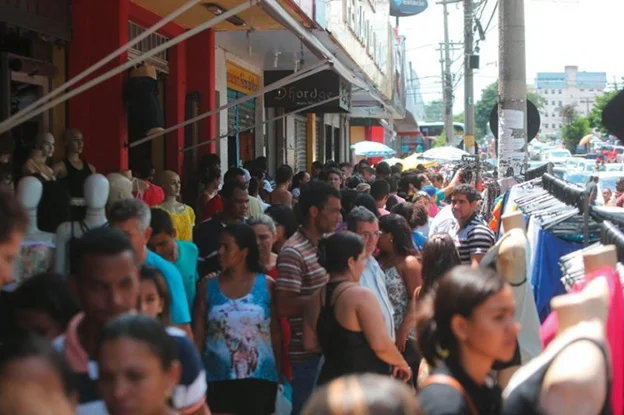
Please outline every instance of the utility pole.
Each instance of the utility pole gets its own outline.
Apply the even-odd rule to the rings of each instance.
[[[474,91],[473,56],[474,35],[473,28],[473,0],[464,0],[464,90],[465,103],[464,106],[464,126],[465,130],[464,139],[464,149],[471,154],[475,154],[475,122]]]
[[[454,140],[453,113],[453,90],[451,70],[450,46],[448,20],[448,1],[442,1],[444,17],[444,69],[442,81],[443,87],[444,115],[444,120],[447,144],[452,144]]]
[[[507,177],[519,174],[526,161],[527,127],[527,102],[525,32],[524,0],[499,0],[499,98],[498,113],[499,131],[498,170],[500,175]]]

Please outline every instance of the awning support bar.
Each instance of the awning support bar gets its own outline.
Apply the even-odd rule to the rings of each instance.
[[[315,107],[323,105],[336,100],[340,99],[349,94],[350,93],[343,93],[339,95],[307,106],[297,110],[274,117],[264,121],[261,126],[284,118],[288,116],[294,115],[301,112],[307,111]],[[207,140],[203,142],[185,148],[180,150],[181,153],[196,149],[196,148],[201,147],[210,143],[216,141],[229,137],[230,133],[228,131],[228,134],[222,135],[216,138]],[[244,128],[236,131],[238,133],[249,131],[259,127],[256,125]]]
[[[0,123],[0,129],[15,120],[22,118],[32,110],[48,101],[63,92],[99,69],[115,58],[119,56],[151,35],[196,5],[203,0],[189,0],[183,5],[132,40],[77,75],[60,86],[49,92],[46,96],[42,97],[15,114]]]
[[[165,50],[205,30],[214,26],[239,13],[259,3],[264,0],[249,0],[201,24],[166,42],[107,72],[43,106],[35,110],[0,128],[0,134],[32,118],[97,85],[104,81],[113,77],[132,67],[137,65]]]
[[[326,61],[320,61],[309,68],[296,72],[252,93],[213,110],[208,111],[190,119],[167,128],[145,137],[130,144],[128,147],[132,148],[174,131],[218,113],[222,111],[250,100],[266,93],[282,87],[288,84],[310,76],[327,69],[331,67],[330,63]]]

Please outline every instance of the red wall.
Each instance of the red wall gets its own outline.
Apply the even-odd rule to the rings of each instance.
[[[384,143],[384,141],[385,131],[383,126],[369,126],[365,128],[365,132],[366,140],[380,143]]]
[[[84,156],[101,172],[105,173],[128,168],[128,154],[125,144],[127,137],[127,128],[122,97],[124,76],[120,74],[69,100],[68,105],[68,127],[81,130],[85,139]],[[127,42],[128,34],[129,0],[108,0],[104,1],[82,0],[73,0],[73,40],[69,45],[68,76],[72,78]],[[127,61],[127,55],[123,54],[105,66],[104,70],[109,70]]]
[[[126,74],[121,74],[69,100],[69,127],[81,129],[85,138],[85,157],[101,172],[106,173],[128,168],[127,127],[123,98],[123,87]],[[99,60],[128,42],[128,20],[147,28],[153,26],[161,17],[127,0],[109,0],[103,1],[73,0],[73,40],[69,48],[68,77],[72,78]],[[169,52],[170,71],[166,84],[166,104],[164,109],[168,126],[183,122],[185,118],[185,104],[187,92],[196,91],[201,93],[200,113],[216,108],[215,81],[215,35],[213,30],[209,30],[171,48]],[[183,154],[179,151],[184,148],[184,127],[167,135],[167,168],[181,173],[183,169]],[[216,137],[216,117],[212,116],[200,123],[201,140],[205,140]],[[183,28],[171,22],[158,31],[171,39],[184,32]],[[123,54],[106,66],[107,70],[127,62],[127,55]],[[214,142],[204,147],[202,153],[217,150]]]

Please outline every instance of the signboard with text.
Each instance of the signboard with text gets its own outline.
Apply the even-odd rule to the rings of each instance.
[[[336,99],[313,107],[307,112],[314,113],[344,113],[349,112],[351,99],[351,85],[332,70],[326,70],[286,85],[281,88],[266,93],[264,101],[266,107],[283,108],[289,110],[298,110],[327,100],[336,96]],[[264,71],[264,86],[269,85],[293,73],[294,72],[282,70],[278,71]]]
[[[261,85],[260,76],[248,71],[233,63],[228,61],[226,64],[227,82],[227,87],[235,91],[245,94],[249,94],[260,89]]]
[[[428,0],[390,0],[390,16],[400,17],[411,16],[419,14],[426,10],[428,7]]]

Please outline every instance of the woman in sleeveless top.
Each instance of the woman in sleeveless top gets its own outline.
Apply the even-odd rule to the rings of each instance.
[[[419,302],[417,324],[418,343],[426,361],[435,369],[421,386],[419,397],[424,413],[431,415],[451,414],[466,415],[499,415],[503,409],[501,392],[490,375],[493,364],[497,361],[508,361],[512,359],[516,350],[516,337],[520,326],[514,319],[515,304],[511,286],[492,269],[474,269],[469,266],[458,266],[445,275]]]
[[[358,284],[365,266],[365,255],[363,242],[360,237],[351,232],[340,232],[320,241],[319,246],[319,260],[330,276],[329,282],[310,302],[304,313],[304,347],[309,351],[322,351],[325,359],[318,383],[324,384],[344,375],[362,373],[392,374],[406,381],[411,377],[411,370],[392,341],[383,328],[385,324],[377,299],[372,291]]]
[[[269,415],[273,413],[276,395],[281,352],[279,330],[279,321],[276,317],[273,296],[274,281],[265,275],[259,259],[259,252],[254,231],[248,224],[236,223],[224,228],[220,236],[219,261],[223,271],[215,277],[200,284],[194,310],[193,327],[197,346],[203,353],[208,385],[208,405],[214,413],[248,414]]]
[[[389,299],[394,309],[394,321],[396,333],[396,344],[414,372],[417,372],[421,358],[420,354],[417,349],[414,330],[415,318],[415,305],[414,292],[421,284],[421,266],[413,240],[410,226],[405,218],[396,214],[389,214],[380,218],[379,226],[382,233],[379,238],[378,245],[380,252],[378,261],[385,274],[385,280]]]

